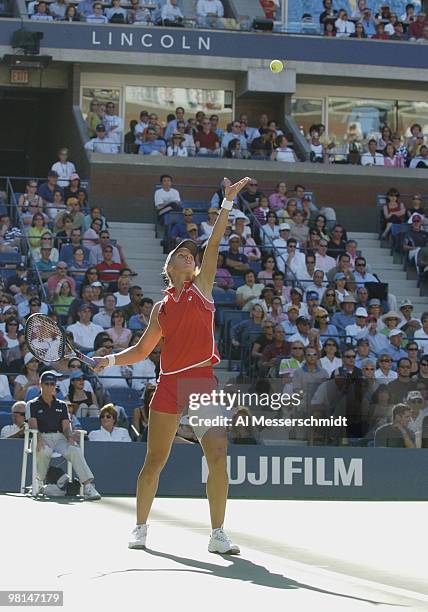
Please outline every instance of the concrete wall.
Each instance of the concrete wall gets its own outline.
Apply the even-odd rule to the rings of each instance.
[[[404,193],[413,193],[426,190],[427,173],[422,170],[401,170],[362,168],[357,166],[302,163],[292,165],[266,162],[204,159],[198,158],[190,160],[145,157],[121,155],[111,156],[97,154],[92,157],[90,172],[92,187],[92,201],[102,206],[109,219],[119,221],[153,222],[152,193],[161,173],[170,173],[177,184],[187,184],[194,187],[181,190],[183,199],[202,199],[210,197],[216,184],[225,176],[235,179],[248,175],[256,177],[263,189],[272,189],[278,181],[283,180],[292,188],[295,183],[303,183],[307,188],[315,192],[317,204],[335,206],[339,219],[356,231],[370,231],[376,227],[375,199],[377,194],[384,192],[392,186]]]

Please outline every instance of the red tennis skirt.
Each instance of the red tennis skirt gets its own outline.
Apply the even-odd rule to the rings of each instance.
[[[166,413],[175,414],[181,414],[184,409],[188,407],[191,400],[191,395],[196,394],[211,393],[217,386],[218,382],[213,373],[213,369],[212,365],[202,367],[194,368],[170,375],[160,374],[157,382],[157,386],[150,403],[150,410]]]

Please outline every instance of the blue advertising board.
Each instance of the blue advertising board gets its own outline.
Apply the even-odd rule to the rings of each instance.
[[[231,498],[266,499],[419,500],[428,500],[428,449],[390,449],[288,446],[230,446],[228,452],[228,466]],[[146,448],[145,443],[126,443],[90,442],[85,445],[85,456],[95,476],[97,489],[104,495],[134,495],[137,476],[143,464]],[[174,445],[170,458],[160,478],[159,495],[204,497],[207,472],[205,460],[198,445]],[[22,440],[0,440],[0,492],[19,492],[22,455]],[[27,485],[30,481],[31,460],[27,476]]]
[[[46,49],[65,49],[103,51],[173,54],[197,56],[260,59],[268,60],[274,58],[296,61],[410,68],[428,68],[428,55],[425,51],[425,47],[414,43],[347,39],[324,38],[320,37],[282,34],[240,32],[154,27],[144,27],[101,25],[95,26],[83,23],[47,23],[26,21],[25,26],[28,30],[42,32],[44,36],[41,42],[41,54]],[[24,24],[19,20],[0,20],[0,45],[10,45],[12,33]]]

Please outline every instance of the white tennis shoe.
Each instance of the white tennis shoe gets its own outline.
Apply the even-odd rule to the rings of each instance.
[[[128,548],[133,549],[146,549],[147,528],[147,524],[143,525],[136,525],[134,529],[132,530],[131,534],[131,538],[128,544]]]
[[[224,531],[223,528],[219,528],[212,531],[208,547],[208,551],[212,553],[228,554],[235,555],[240,554],[240,548],[235,544],[233,544],[231,540]]]
[[[87,483],[89,484],[84,485],[84,499],[87,501],[101,500],[101,496],[97,491],[92,483]]]

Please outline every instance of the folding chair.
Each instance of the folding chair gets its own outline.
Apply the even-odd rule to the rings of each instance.
[[[25,424],[24,442],[22,464],[20,493],[25,494],[26,484],[27,468],[28,456],[32,455],[32,469],[31,490],[31,494],[34,498],[39,494],[42,484],[37,476],[37,452],[36,454],[39,430],[31,429]],[[79,442],[82,453],[84,456],[84,436],[88,433],[84,430],[79,430],[80,438]],[[67,474],[70,480],[72,479],[72,465],[71,461],[67,461]],[[51,458],[57,458],[61,456],[60,454],[53,452]],[[81,484],[80,490],[80,494],[83,495],[83,484]]]

